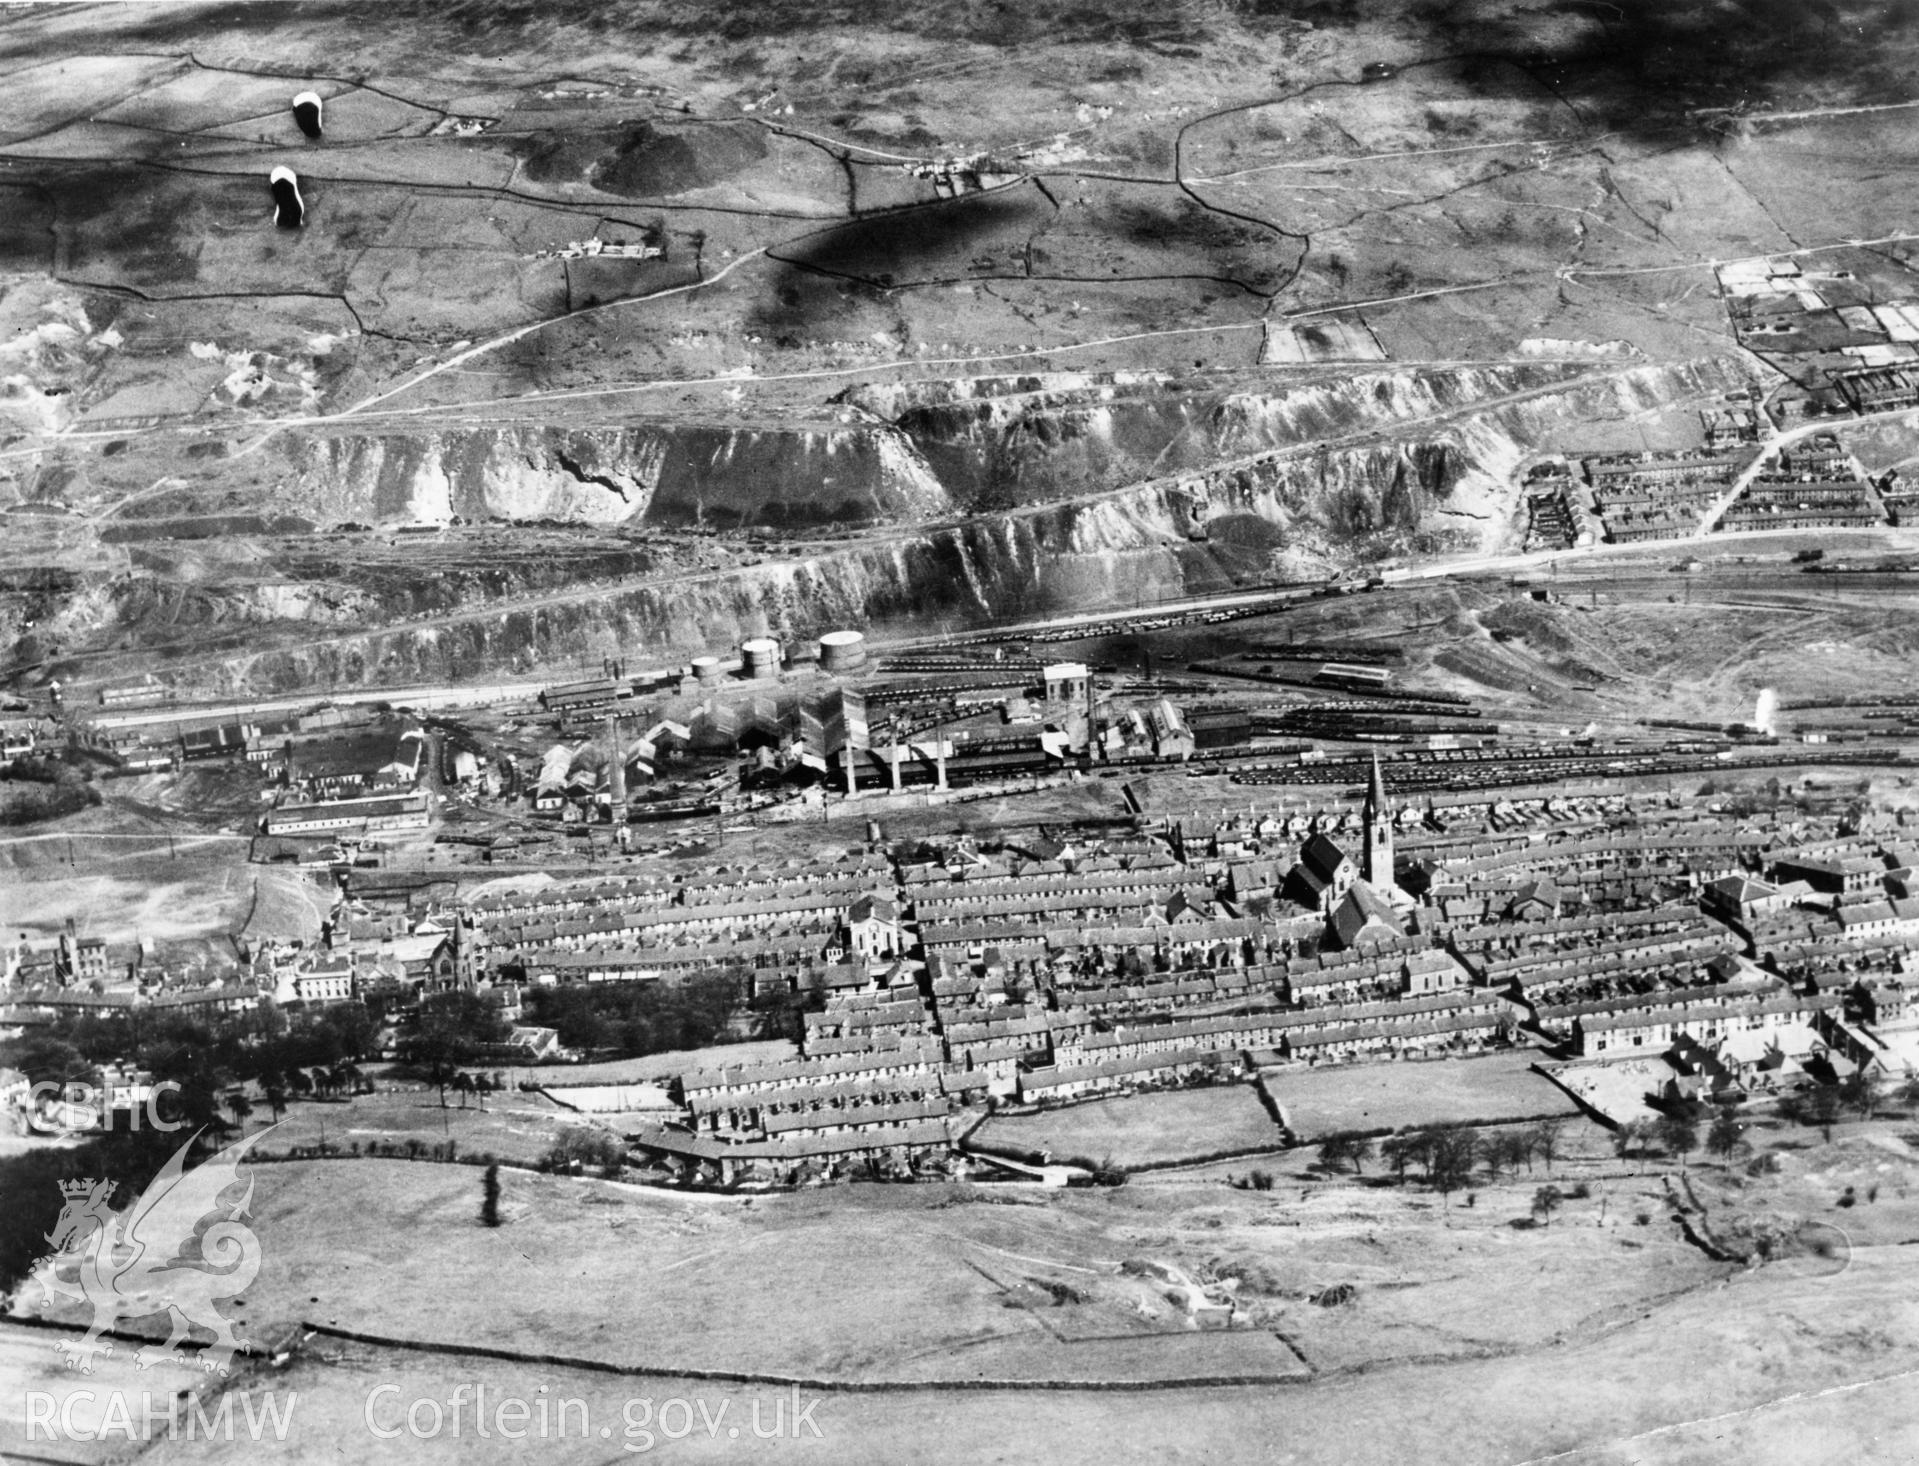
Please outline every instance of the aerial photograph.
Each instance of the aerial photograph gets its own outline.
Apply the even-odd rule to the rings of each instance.
[[[0,4],[0,1463],[106,1466],[723,1462],[1490,1466],[1891,1466],[1919,1461],[1919,10],[1908,0],[329,0]]]

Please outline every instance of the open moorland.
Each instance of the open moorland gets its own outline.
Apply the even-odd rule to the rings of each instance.
[[[1536,451],[1684,442],[1701,408],[1777,379],[1736,337],[1714,283],[1723,260],[1793,258],[1894,299],[1913,293],[1900,191],[1875,181],[1908,166],[1914,117],[1902,88],[1915,40],[1895,7],[1710,7],[1223,5],[1175,17],[1149,7],[736,7],[718,27],[658,6],[472,4],[287,10],[272,4],[17,12],[0,29],[5,448],[0,449],[10,671],[44,683],[158,671],[185,687],[354,687],[592,663],[611,644],[690,647],[738,636],[1056,609],[1420,554],[1512,551],[1515,467]],[[301,175],[306,226],[272,229],[264,176],[283,164]],[[325,137],[302,138],[286,104],[303,87],[326,99]]]
[[[1067,1459],[1164,1459],[1174,1437],[1208,1460],[1266,1429],[1283,1430],[1305,1459],[1513,1461],[1549,1456],[1681,1460],[1736,1429],[1760,1462],[1800,1461],[1910,1430],[1901,1403],[1919,1346],[1906,1278],[1919,1173],[1897,1120],[1843,1125],[1831,1143],[1763,1124],[1753,1132],[1760,1164],[1618,1160],[1596,1130],[1575,1129],[1553,1173],[1572,1196],[1542,1224],[1529,1205],[1537,1175],[1445,1198],[1419,1187],[1285,1174],[1271,1193],[1171,1177],[1095,1195],[1010,1186],[880,1188],[756,1198],[677,1196],[601,1181],[510,1178],[504,1228],[476,1225],[477,1176],[465,1167],[364,1160],[280,1164],[258,1171],[255,1211],[267,1263],[244,1303],[249,1333],[272,1340],[318,1325],[283,1366],[254,1365],[237,1391],[298,1390],[304,1414],[275,1459],[316,1460],[340,1439],[361,1440],[367,1390],[394,1382],[402,1404],[484,1379],[497,1397],[546,1389],[592,1401],[590,1420],[621,1433],[620,1401],[695,1391],[674,1369],[721,1372],[697,1387],[713,1409],[804,1380],[835,1459],[876,1461],[926,1455],[928,1411],[941,1420],[942,1456],[987,1457],[1012,1411],[1021,1448]],[[1169,1303],[1164,1277],[1182,1275],[1232,1290],[1247,1320],[1231,1329],[1195,1331]],[[491,1444],[405,1441],[415,1458],[473,1459]],[[1764,1227],[1791,1240],[1762,1265],[1734,1262]],[[602,1459],[575,1423],[559,1459]],[[1132,1379],[1146,1391],[1089,1393],[1074,1382]],[[461,1355],[462,1348],[539,1354],[522,1365]],[[1409,1389],[1429,1403],[1401,1410]]]

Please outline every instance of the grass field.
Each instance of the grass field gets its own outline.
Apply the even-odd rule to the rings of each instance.
[[[1919,1362],[1918,1260],[1889,1248],[1838,1280],[1757,1276],[1688,1295],[1607,1332],[1509,1356],[1394,1366],[1292,1386],[1085,1393],[912,1390],[891,1395],[820,1392],[666,1377],[633,1378],[316,1340],[287,1367],[249,1383],[299,1395],[299,1414],[285,1442],[160,1442],[143,1462],[336,1463],[346,1442],[351,1459],[380,1463],[524,1461],[530,1446],[471,1431],[421,1441],[404,1432],[404,1411],[416,1401],[445,1401],[457,1386],[484,1386],[488,1399],[574,1399],[565,1438],[550,1430],[532,1453],[565,1466],[616,1459],[628,1445],[638,1458],[864,1462],[1036,1460],[1101,1463],[1263,1459],[1347,1463],[1417,1460],[1430,1466],[1468,1466],[1559,1457],[1576,1466],[1628,1459],[1656,1465],[1729,1460],[1772,1466],[1908,1459],[1919,1443],[1906,1377]],[[756,1403],[768,1432],[779,1402],[789,1424],[805,1401],[814,1403],[799,1439],[756,1440],[749,1426]],[[688,1401],[685,1439],[670,1442],[658,1429],[663,1402]],[[366,1428],[366,1398],[385,1384],[375,1422],[399,1435],[376,1440]],[[1777,1341],[1773,1313],[1795,1320],[1791,1348]],[[667,1420],[682,1431],[678,1406]]]
[[[1102,1192],[1042,1194],[1026,1187],[864,1186],[754,1198],[679,1194],[594,1180],[506,1172],[501,1229],[479,1225],[480,1175],[474,1168],[368,1159],[260,1166],[251,1210],[265,1260],[245,1304],[249,1325],[278,1330],[301,1320],[454,1345],[536,1339],[540,1349],[619,1364],[746,1370],[838,1379],[1119,1378],[1298,1372],[1272,1331],[1282,1329],[1317,1366],[1478,1351],[1492,1338],[1535,1343],[1605,1308],[1627,1309],[1723,1272],[1669,1229],[1639,1234],[1631,1212],[1658,1207],[1659,1179],[1648,1173],[1617,1186],[1603,1227],[1598,1202],[1570,1204],[1554,1228],[1514,1231],[1531,1193],[1521,1184],[1483,1188],[1470,1208],[1413,1188],[1320,1186],[1303,1200],[1169,1178]],[[1198,1345],[1180,1306],[1129,1261],[1177,1267],[1193,1278],[1235,1278],[1251,1325]],[[1360,1288],[1364,1310],[1318,1310],[1306,1299],[1335,1282]],[[1552,1288],[1489,1289],[1492,1279],[1551,1276]]]
[[[1267,1081],[1292,1131],[1306,1142],[1337,1131],[1398,1129],[1451,1122],[1503,1120],[1577,1114],[1577,1108],[1557,1086],[1529,1069],[1534,1056],[1528,1049],[1477,1057],[1429,1061],[1272,1070]]]
[[[347,1101],[294,1100],[264,1147],[272,1153],[326,1142],[343,1150],[354,1145],[368,1151],[375,1144],[404,1144],[411,1139],[432,1145],[453,1141],[463,1156],[489,1152],[503,1161],[531,1164],[541,1159],[563,1130],[581,1122],[539,1094],[512,1093],[489,1095],[485,1111],[471,1098],[463,1109],[452,1091],[443,1109],[436,1089],[426,1088],[361,1095]],[[269,1118],[264,1102],[255,1100],[256,1111],[249,1129]]]
[[[1179,1173],[1090,1193],[957,1185],[863,1186],[753,1198],[670,1194],[589,1180],[508,1174],[503,1228],[478,1225],[479,1178],[466,1168],[379,1161],[281,1164],[258,1169],[253,1211],[265,1262],[245,1301],[246,1332],[273,1339],[301,1318],[409,1341],[540,1350],[620,1367],[698,1368],[900,1383],[900,1395],[820,1394],[825,1460],[990,1459],[1015,1421],[1021,1449],[1064,1460],[1217,1460],[1279,1431],[1300,1460],[1519,1461],[1614,1441],[1638,1460],[1688,1461],[1694,1420],[1755,1407],[1826,1425],[1816,1392],[1919,1369],[1919,1304],[1908,1240],[1919,1226],[1919,1165],[1899,1119],[1846,1128],[1832,1146],[1806,1131],[1754,1133],[1783,1169],[1753,1176],[1696,1159],[1678,1193],[1722,1236],[1746,1216],[1844,1217],[1852,1241],[1846,1265],[1738,1267],[1713,1262],[1674,1227],[1664,1167],[1561,1164],[1591,1183],[1542,1228],[1527,1215],[1536,1176],[1486,1185],[1450,1204],[1423,1188],[1320,1181],[1253,1194]],[[334,1460],[423,1460],[493,1460],[491,1443],[366,1439],[362,1408],[376,1384],[399,1384],[401,1405],[484,1379],[494,1398],[548,1390],[591,1400],[592,1439],[542,1442],[556,1461],[607,1460],[623,1400],[695,1395],[745,1411],[760,1386],[598,1375],[316,1339],[252,1386],[299,1390],[305,1415],[282,1448],[151,1459]],[[1235,1290],[1252,1328],[1195,1333],[1136,1264],[1152,1261]],[[1139,1392],[942,1393],[942,1385],[986,1379],[1147,1381],[1239,1375],[1289,1379],[1290,1385]],[[1753,1460],[1898,1459],[1911,1429],[1878,1384],[1867,1384],[1856,1404],[1896,1454],[1850,1457],[1766,1447]],[[1351,1285],[1354,1301],[1328,1309],[1311,1300],[1331,1284]],[[754,1449],[721,1434],[713,1454]],[[21,1444],[0,1417],[0,1452]]]
[[[540,1339],[540,1348],[623,1363],[679,1362],[706,1368],[752,1368],[851,1377],[888,1372],[900,1361],[1009,1331],[1046,1337],[1028,1314],[1004,1304],[1000,1286],[969,1266],[969,1257],[1034,1249],[1031,1221],[1010,1208],[989,1207],[960,1240],[937,1188],[868,1188],[760,1199],[675,1194],[602,1182],[507,1173],[504,1228],[479,1226],[480,1175],[470,1168],[366,1160],[262,1167],[255,1206],[268,1261],[248,1300],[261,1317],[298,1317],[455,1343]],[[1069,1257],[1099,1250],[1086,1241],[1097,1229],[1067,1217],[1061,1234],[1040,1245]]]
[[[254,906],[254,873],[243,864],[244,845],[237,842],[197,845],[170,862],[161,836],[158,855],[148,846],[149,836],[133,837],[120,851],[76,850],[74,866],[67,865],[65,838],[57,836],[30,844],[17,835],[0,870],[0,919],[6,931],[44,942],[59,932],[70,917],[116,944],[142,936],[160,940],[212,939],[242,928]],[[96,848],[103,844],[99,837],[89,837]]]
[[[1227,1151],[1282,1143],[1282,1135],[1250,1086],[1235,1085],[1119,1097],[1037,1114],[996,1116],[984,1123],[972,1138],[980,1143],[1049,1151],[1055,1159],[1081,1155],[1103,1164],[1108,1158],[1121,1167],[1153,1165]]]
[[[136,1362],[137,1345],[119,1344],[112,1355],[94,1361],[94,1373],[88,1377],[68,1368],[55,1342],[68,1334],[0,1322],[0,1377],[8,1386],[0,1398],[0,1449],[9,1460],[73,1462],[78,1466],[122,1460],[127,1452],[126,1439],[108,1434],[104,1440],[64,1440],[50,1446],[43,1431],[33,1445],[26,1444],[22,1410],[29,1394],[51,1394],[64,1403],[69,1390],[90,1389],[92,1400],[75,1400],[71,1418],[77,1435],[96,1433],[104,1423],[110,1400],[116,1392],[138,1403],[144,1392],[161,1401],[170,1393],[204,1389],[205,1374],[192,1363],[158,1362],[143,1368]]]

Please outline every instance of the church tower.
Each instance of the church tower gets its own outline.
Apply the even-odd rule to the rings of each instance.
[[[1392,811],[1387,799],[1379,761],[1376,752],[1373,756],[1368,788],[1363,807],[1364,849],[1361,874],[1368,883],[1384,893],[1395,887]]]

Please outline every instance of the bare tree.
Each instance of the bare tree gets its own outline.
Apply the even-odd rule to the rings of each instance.
[[[1533,1150],[1551,1173],[1563,1142],[1566,1120],[1556,1116],[1540,1120],[1534,1124],[1529,1132]]]
[[[1525,1131],[1509,1130],[1488,1137],[1483,1147],[1483,1154],[1489,1174],[1496,1179],[1502,1171],[1516,1171],[1522,1164],[1530,1168],[1535,1148]]]
[[[1450,1192],[1468,1183],[1481,1149],[1478,1137],[1470,1130],[1447,1128],[1430,1132],[1431,1141],[1427,1156],[1427,1181],[1449,1199]]]
[[[1424,1132],[1389,1136],[1380,1143],[1379,1152],[1381,1157],[1394,1171],[1396,1179],[1403,1183],[1408,1167],[1415,1165],[1424,1167],[1428,1164],[1431,1148],[1431,1136]]]
[[[1616,1156],[1623,1161],[1629,1159],[1634,1151],[1641,1145],[1643,1137],[1641,1122],[1637,1121],[1627,1121],[1618,1126],[1612,1137],[1612,1144]]]

